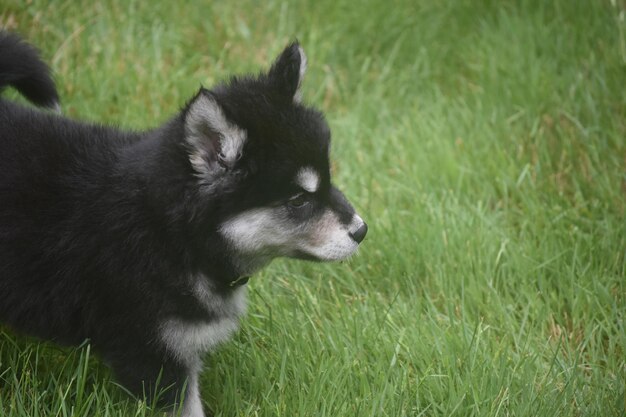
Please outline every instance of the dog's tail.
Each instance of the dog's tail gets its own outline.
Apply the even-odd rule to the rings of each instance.
[[[0,92],[8,86],[12,86],[31,102],[39,106],[59,110],[59,97],[49,67],[40,58],[38,50],[24,41],[17,35],[0,30]]]

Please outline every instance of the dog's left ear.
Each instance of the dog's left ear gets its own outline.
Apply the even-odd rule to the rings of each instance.
[[[297,41],[286,47],[279,57],[275,61],[268,74],[270,81],[275,89],[284,97],[297,103],[301,102],[301,94],[300,89],[303,77],[306,71],[307,63],[307,59],[304,51]]]
[[[246,131],[231,122],[227,119],[221,106],[210,91],[202,89],[188,105],[184,115],[185,139],[190,150],[190,162],[196,172],[201,176],[214,178],[224,172],[233,168],[241,158],[245,142],[247,138]]]

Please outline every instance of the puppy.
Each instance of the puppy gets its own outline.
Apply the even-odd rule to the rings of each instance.
[[[367,233],[367,225],[331,181],[329,166],[330,130],[322,114],[301,102],[300,89],[306,68],[306,55],[297,42],[286,47],[268,71],[256,76],[237,76],[210,89],[201,88],[182,110],[163,125],[144,132],[126,131],[111,127],[75,121],[59,115],[0,99],[0,320],[16,330],[71,346],[89,339],[94,349],[111,366],[120,382],[135,394],[153,394],[158,380],[159,387],[172,387],[159,397],[162,406],[182,406],[184,417],[204,416],[197,384],[202,355],[233,334],[246,307],[246,284],[249,276],[278,256],[317,261],[341,260],[353,254]],[[36,50],[11,33],[0,32],[0,89],[10,85],[36,105],[58,110],[59,98],[47,66],[41,61]]]

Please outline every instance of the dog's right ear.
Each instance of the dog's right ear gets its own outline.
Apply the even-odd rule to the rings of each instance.
[[[197,174],[208,179],[214,178],[226,170],[232,169],[241,157],[245,141],[247,136],[245,131],[229,121],[226,117],[223,110],[211,92],[202,88],[188,105],[184,113],[185,139],[190,150],[190,162]]]

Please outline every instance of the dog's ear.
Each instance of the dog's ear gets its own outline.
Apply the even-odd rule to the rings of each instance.
[[[298,103],[301,99],[300,87],[307,67],[307,59],[304,51],[297,41],[289,45],[284,50],[274,63],[269,72],[269,79],[276,91],[286,98]]]
[[[188,105],[184,113],[185,139],[190,150],[190,162],[199,175],[213,177],[217,174],[233,168],[242,156],[243,147],[247,137],[245,131],[229,121],[226,117],[222,108],[214,96],[208,90],[202,89]]]

